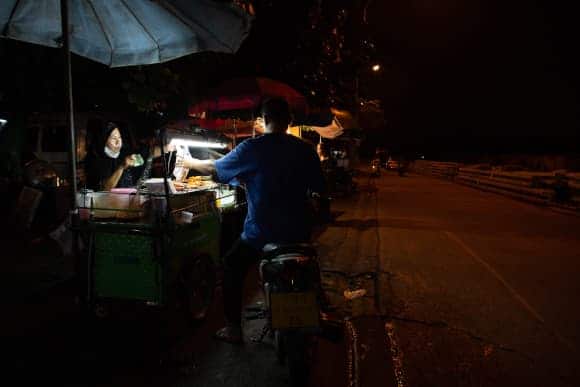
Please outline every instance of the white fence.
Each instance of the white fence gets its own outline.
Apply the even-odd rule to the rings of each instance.
[[[416,160],[413,164],[413,171],[421,174],[448,179],[461,184],[487,191],[505,195],[518,199],[542,205],[547,205],[557,208],[568,210],[580,211],[580,173],[571,173],[564,171],[557,171],[549,173],[513,171],[503,171],[499,169],[481,169],[452,162],[441,162],[425,160]]]

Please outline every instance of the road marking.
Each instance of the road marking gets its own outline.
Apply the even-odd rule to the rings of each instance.
[[[346,329],[349,334],[350,339],[349,343],[351,347],[348,352],[347,367],[349,375],[349,387],[359,387],[359,367],[358,344],[358,335],[355,327],[352,322],[347,320],[345,323]]]
[[[397,387],[406,387],[405,375],[402,358],[403,356],[401,349],[395,336],[394,327],[394,322],[386,322],[384,328],[385,328],[387,343],[390,349],[391,358],[393,362],[393,369],[395,374],[395,378],[397,383]]]
[[[519,294],[516,290],[512,288],[504,278],[490,265],[453,232],[445,231],[445,235],[450,239],[456,243],[475,260],[481,265],[500,282],[509,293],[516,300],[539,322],[548,328],[548,329],[560,342],[571,350],[577,352],[574,344],[565,338],[555,330],[548,327],[544,318],[526,301],[524,297]]]

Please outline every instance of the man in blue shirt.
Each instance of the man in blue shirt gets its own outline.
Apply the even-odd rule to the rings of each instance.
[[[265,135],[244,141],[229,153],[218,160],[200,160],[191,158],[177,161],[178,165],[195,170],[207,175],[212,174],[220,183],[230,183],[236,180],[245,184],[248,207],[248,211],[241,236],[224,258],[224,308],[227,325],[216,333],[216,337],[229,342],[238,343],[242,341],[241,321],[242,295],[243,283],[248,270],[259,257],[263,246],[268,243],[287,243],[306,242],[310,240],[312,228],[312,216],[308,202],[308,192],[324,192],[324,182],[319,158],[314,148],[302,140],[286,133],[291,120],[288,104],[284,99],[276,98],[268,100],[263,104],[262,113],[265,129]]]

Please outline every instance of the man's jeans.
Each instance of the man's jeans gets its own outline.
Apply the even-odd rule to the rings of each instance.
[[[224,272],[223,287],[224,309],[225,317],[228,324],[239,326],[241,325],[242,297],[244,281],[251,266],[260,259],[261,252],[239,238],[233,245],[224,258]]]

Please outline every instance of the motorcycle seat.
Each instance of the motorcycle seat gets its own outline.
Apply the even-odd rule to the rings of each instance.
[[[303,254],[309,256],[315,256],[317,255],[315,247],[309,243],[295,243],[287,244],[269,243],[264,246],[262,251],[263,253],[263,259],[271,259],[277,256],[284,254]]]

